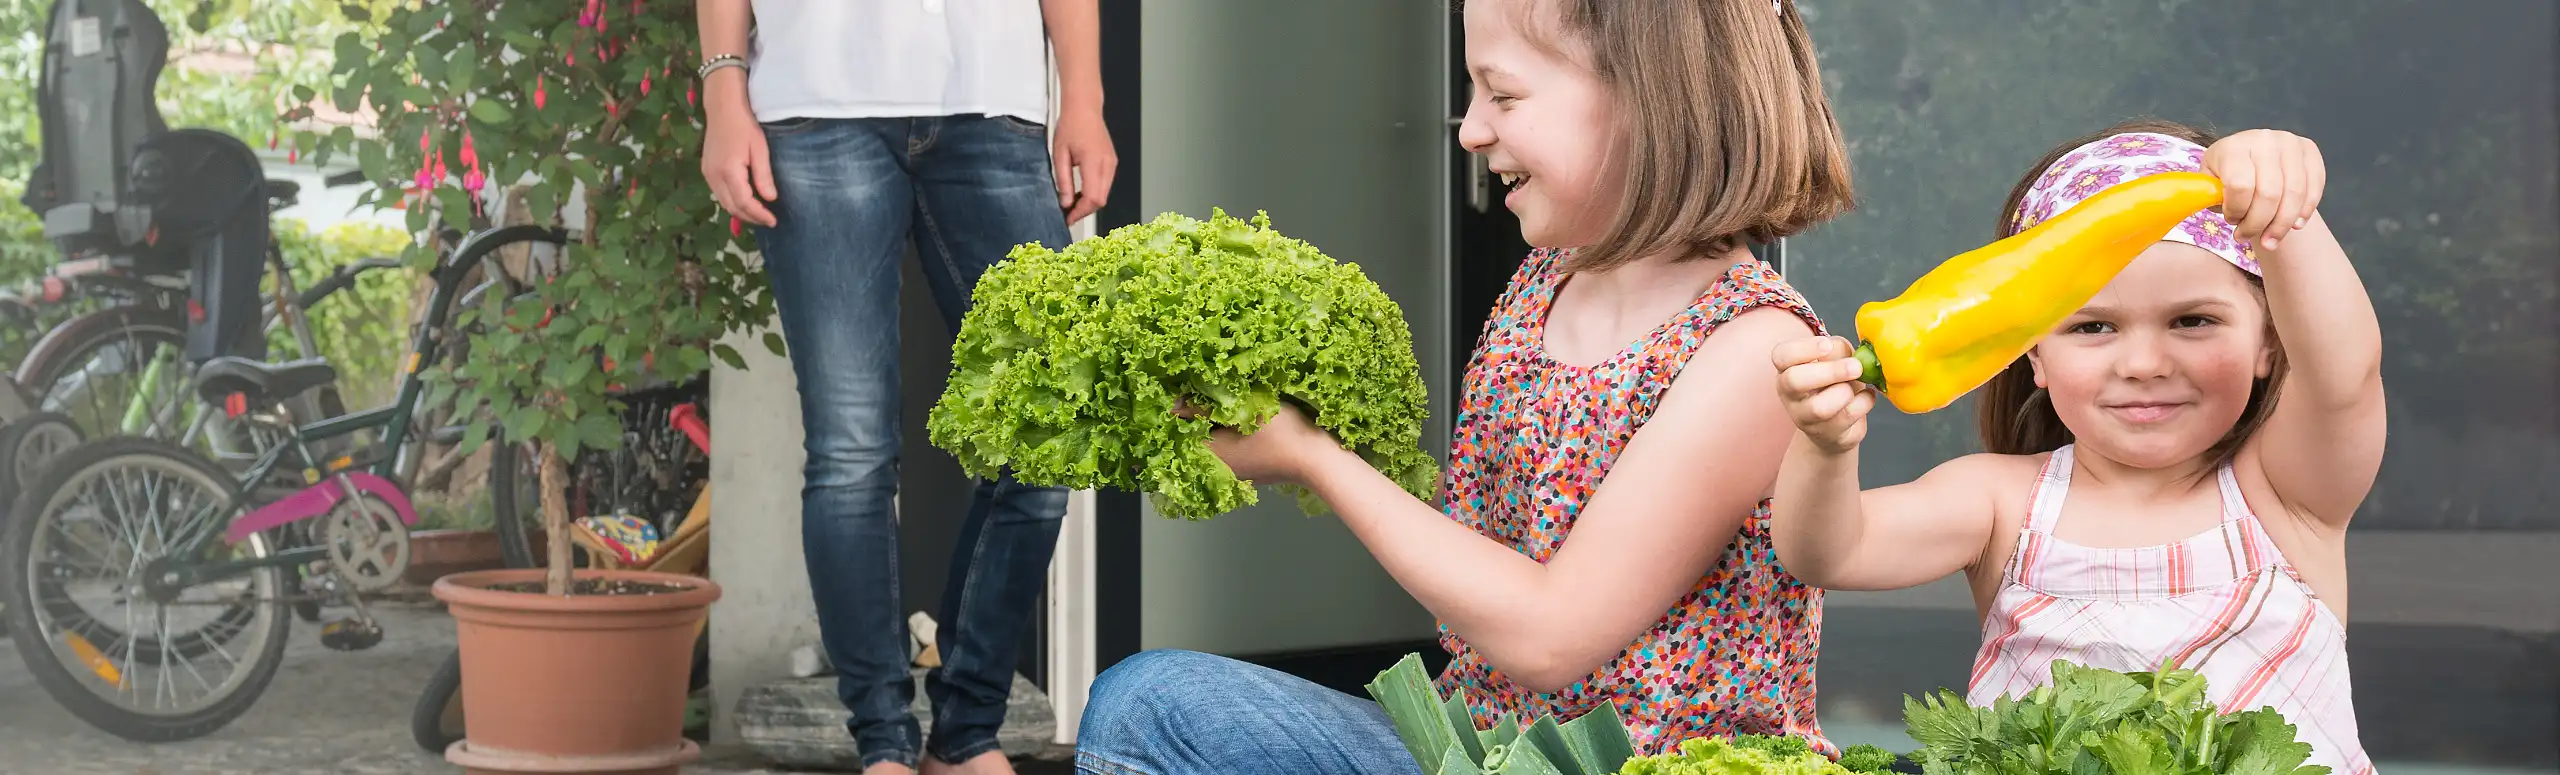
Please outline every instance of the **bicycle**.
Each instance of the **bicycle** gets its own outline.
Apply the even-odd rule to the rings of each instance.
[[[243,472],[228,470],[196,451],[164,439],[121,437],[89,441],[60,455],[16,501],[0,552],[0,575],[19,653],[46,692],[78,717],[114,735],[146,743],[184,740],[219,730],[252,707],[281,665],[290,604],[316,597],[337,598],[354,613],[323,628],[321,642],[335,651],[370,648],[383,634],[359,594],[394,584],[408,563],[407,529],[418,519],[405,491],[391,479],[399,454],[313,455],[313,444],[369,429],[383,430],[382,446],[398,450],[408,439],[423,386],[420,369],[438,358],[457,295],[467,299],[502,283],[497,276],[461,293],[462,281],[501,247],[519,244],[565,246],[568,234],[547,226],[513,226],[469,234],[436,269],[426,320],[413,331],[413,354],[390,404],[356,413],[299,423],[285,400],[330,385],[338,375],[321,357],[279,363],[222,357],[207,362],[194,376],[194,393],[232,417],[282,436]],[[319,592],[296,593],[286,579],[295,568],[332,582]],[[173,626],[172,612],[218,610],[202,625]],[[270,488],[278,473],[299,473],[299,489]],[[110,626],[117,608],[122,610],[122,629]],[[92,573],[75,573],[86,560]]]
[[[178,439],[183,445],[202,448],[236,468],[276,439],[216,424],[216,417],[182,396],[194,370],[185,360],[188,283],[182,270],[131,254],[87,252],[49,268],[45,274],[0,292],[0,319],[14,325],[55,321],[32,343],[14,374],[0,375],[0,505],[12,502],[57,455],[94,435],[138,435]],[[273,280],[274,305],[261,305],[261,330],[268,335],[283,327],[305,357],[320,355],[306,313],[369,272],[403,265],[396,257],[367,257],[340,265],[307,288],[297,289],[279,242],[271,235],[264,255]],[[334,389],[295,398],[294,410],[310,417],[334,417],[345,411]],[[263,184],[272,211],[297,205],[300,185],[273,178]],[[358,171],[328,177],[323,184],[331,188],[366,182]],[[316,604],[297,607],[306,620],[318,621]],[[85,302],[105,302],[101,307],[61,315]],[[162,393],[181,400],[162,402]]]

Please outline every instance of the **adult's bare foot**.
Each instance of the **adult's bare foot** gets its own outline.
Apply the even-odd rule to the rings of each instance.
[[[924,757],[920,775],[1016,775],[1009,760],[1001,750],[992,750],[960,763],[946,763],[929,755]]]
[[[862,775],[917,775],[915,768],[892,762],[882,762],[862,769]],[[928,761],[931,757],[926,757]]]

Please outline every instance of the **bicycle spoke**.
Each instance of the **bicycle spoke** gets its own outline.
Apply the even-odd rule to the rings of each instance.
[[[192,489],[183,496],[189,507],[174,534],[179,539],[170,550],[172,554],[191,553],[205,540],[221,527],[224,520],[213,517],[228,512],[220,502],[203,502],[206,494]]]
[[[88,537],[84,535],[76,535],[68,530],[68,526],[57,523],[52,526],[51,534],[69,539],[78,544],[78,548],[89,553],[98,560],[102,574],[104,571],[104,566],[110,562],[114,554],[111,547],[103,550],[95,544],[89,541]]]
[[[170,637],[168,618],[168,610],[166,606],[157,606],[158,639],[163,647],[156,649],[159,656],[159,668],[155,677],[154,699],[155,707],[159,707],[158,703],[163,689],[168,689],[172,706],[176,700],[173,687],[169,686],[169,660],[174,650],[174,639]]]
[[[208,694],[215,692],[216,688],[213,684],[205,679],[201,671],[196,668],[191,660],[183,660],[179,663],[185,667],[190,674],[204,690]],[[219,648],[218,643],[208,638],[207,644],[217,649]]]
[[[133,658],[135,650],[132,634],[137,632],[134,620],[134,607],[128,604],[125,608],[125,626],[121,632],[126,633],[123,650],[124,664],[122,672],[118,676],[121,689],[131,686],[134,672]]]

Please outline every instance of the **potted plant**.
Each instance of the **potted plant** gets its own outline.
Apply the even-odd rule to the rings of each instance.
[[[360,140],[347,128],[295,136],[319,160],[351,153],[376,187],[364,199],[407,211],[410,230],[424,236],[434,212],[447,224],[485,223],[493,190],[519,187],[525,213],[573,235],[560,267],[518,294],[461,311],[469,355],[437,376],[429,404],[476,407],[459,455],[492,441],[538,448],[541,512],[548,535],[567,535],[566,464],[584,450],[616,450],[623,435],[612,393],[616,387],[699,375],[715,355],[741,369],[739,356],[713,339],[771,319],[773,305],[746,259],[742,230],[719,214],[692,159],[702,134],[695,78],[677,63],[694,62],[691,0],[597,0],[537,3],[465,0],[393,6],[378,18],[357,4],[343,9],[371,30],[335,41],[330,100],[339,111],[376,114],[376,137]],[[447,759],[472,772],[672,772],[699,752],[681,733],[693,644],[719,588],[703,577],[631,571],[572,570],[571,541],[550,540],[547,569],[482,571],[446,576],[433,587],[458,620],[469,737],[448,749]],[[432,249],[411,247],[413,265],[435,261]],[[296,105],[318,97],[316,90],[298,89]]]

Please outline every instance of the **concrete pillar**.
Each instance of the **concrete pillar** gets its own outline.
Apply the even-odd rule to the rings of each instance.
[[[818,628],[802,552],[798,504],[804,456],[796,384],[789,361],[770,352],[762,343],[763,329],[733,335],[721,341],[739,352],[748,367],[742,372],[714,359],[710,398],[714,442],[710,468],[713,522],[710,561],[713,579],[723,587],[723,598],[711,611],[711,688],[714,695],[713,738],[718,744],[738,741],[734,715],[738,696],[752,686],[789,677],[788,653],[797,647],[818,642]]]

